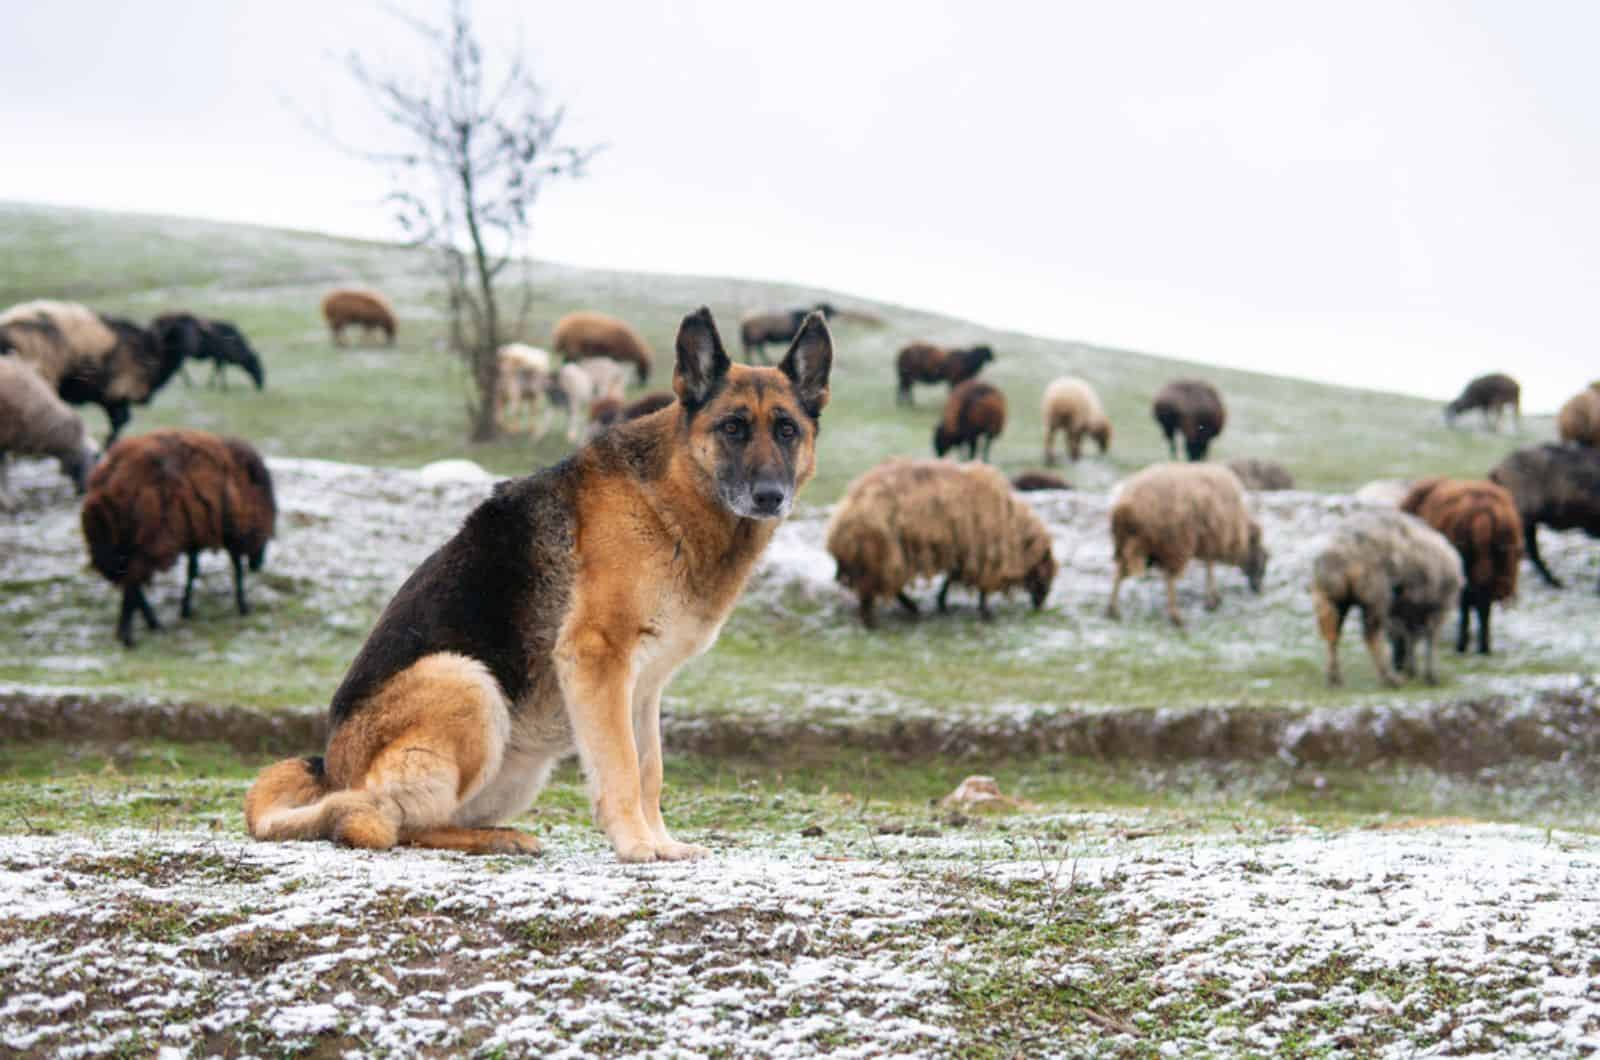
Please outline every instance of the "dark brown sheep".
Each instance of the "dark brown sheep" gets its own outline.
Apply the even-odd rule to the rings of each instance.
[[[806,319],[812,312],[820,313],[825,319],[830,319],[838,312],[831,304],[820,302],[809,308],[749,313],[740,322],[740,337],[747,363],[754,364],[754,356],[760,356],[762,363],[770,363],[764,347],[770,343],[790,344],[798,334]]]
[[[1204,460],[1210,444],[1222,431],[1226,422],[1226,410],[1220,394],[1214,386],[1202,380],[1177,380],[1167,384],[1156,394],[1152,409],[1154,417],[1162,429],[1173,458],[1177,457],[1176,436],[1181,434],[1185,441],[1185,451],[1191,461]]]
[[[1559,588],[1562,584],[1550,571],[1539,555],[1536,528],[1541,523],[1556,530],[1583,529],[1589,536],[1600,537],[1600,450],[1553,444],[1546,444],[1516,450],[1489,473],[1489,480],[1507,489],[1514,500],[1522,524],[1526,555],[1549,585]]]
[[[918,342],[907,345],[898,353],[896,365],[898,379],[897,404],[914,405],[911,388],[914,383],[946,383],[954,386],[976,376],[985,364],[994,360],[993,350],[985,344],[963,349],[949,349],[926,342]]]
[[[1479,623],[1478,651],[1481,655],[1490,653],[1490,611],[1492,603],[1515,598],[1523,538],[1521,521],[1511,494],[1501,486],[1485,481],[1433,478],[1418,482],[1401,504],[1401,510],[1417,516],[1444,536],[1460,554],[1466,579],[1459,598],[1459,620],[1456,650],[1463,653],[1468,645],[1470,612],[1476,610]]]
[[[626,421],[636,419],[653,413],[674,404],[676,400],[675,395],[670,392],[653,392],[645,394],[624,406],[622,413],[622,419]]]
[[[343,346],[343,328],[354,324],[366,331],[374,329],[384,332],[388,346],[394,344],[397,331],[396,319],[391,303],[381,294],[373,289],[341,288],[329,292],[322,301],[321,308],[335,344]]]
[[[208,360],[213,363],[210,383],[227,390],[225,367],[230,364],[239,367],[250,376],[258,390],[264,389],[264,372],[260,359],[238,327],[229,321],[198,318],[188,312],[161,315],[151,323],[151,331],[159,335],[171,333],[182,346],[183,360]],[[186,368],[181,368],[186,384],[190,381]]]
[[[1512,410],[1514,429],[1520,429],[1520,386],[1514,378],[1502,373],[1491,373],[1472,379],[1458,397],[1445,406],[1444,413],[1446,424],[1452,424],[1458,415],[1476,409],[1482,411],[1485,424],[1491,425],[1495,430],[1499,429],[1504,409],[1508,407]]]
[[[559,320],[552,331],[552,349],[567,360],[575,361],[591,357],[603,357],[634,366],[638,381],[642,384],[649,379],[653,358],[652,351],[638,332],[622,320],[596,312],[581,311],[567,314]]]
[[[192,614],[192,594],[202,550],[217,548],[228,551],[233,564],[236,604],[241,615],[250,611],[245,594],[243,564],[259,571],[275,525],[276,508],[270,476],[257,451],[243,440],[190,430],[162,430],[124,440],[110,449],[91,475],[80,519],[94,569],[124,590],[116,635],[127,647],[133,647],[132,620],[137,609],[152,630],[161,628],[142,588],[155,573],[172,568],[181,553],[189,557],[181,614],[187,618]]]
[[[624,405],[620,398],[607,395],[595,399],[589,407],[589,420],[592,425],[602,428],[622,421]]]
[[[982,444],[982,459],[988,460],[992,441],[1003,431],[1006,420],[1006,402],[1003,393],[988,383],[976,380],[970,380],[954,386],[947,400],[940,422],[934,429],[933,445],[936,455],[941,457],[952,448],[963,445],[967,446],[967,459],[977,458],[980,440]]]
[[[1070,484],[1060,476],[1047,472],[1029,471],[1017,475],[1012,480],[1012,488],[1024,492],[1058,490],[1071,490]]]

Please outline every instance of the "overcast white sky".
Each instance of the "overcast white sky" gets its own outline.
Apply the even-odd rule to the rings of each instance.
[[[586,181],[550,190],[536,215],[535,256],[588,265],[791,280],[948,312],[997,326],[1298,375],[1450,397],[1468,376],[1501,368],[1523,379],[1525,408],[1552,408],[1600,371],[1596,314],[1600,279],[1600,4],[1582,2],[1182,3],[1005,3],[515,2],[479,0],[476,11],[491,43],[524,39],[553,94],[568,103],[572,138],[610,144]],[[0,197],[220,218],[391,237],[377,205],[384,175],[333,152],[281,101],[290,98],[358,137],[369,114],[331,56],[358,46],[377,64],[417,60],[409,33],[375,5],[291,0],[256,4],[58,1],[11,6],[0,42]]]

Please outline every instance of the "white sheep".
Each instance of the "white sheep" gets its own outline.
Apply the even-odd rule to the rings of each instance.
[[[617,361],[602,357],[589,357],[564,364],[556,375],[556,387],[568,410],[567,440],[575,444],[580,440],[583,423],[587,422],[587,409],[597,399],[608,397],[622,400],[626,385],[626,367]]]
[[[520,343],[503,345],[497,352],[497,367],[498,417],[501,429],[507,431],[514,430],[514,420],[538,437],[545,432],[544,418],[540,414],[540,399],[551,383],[553,358],[548,351]]]
[[[1045,426],[1044,461],[1048,467],[1057,463],[1053,445],[1058,431],[1065,435],[1071,461],[1076,462],[1080,459],[1082,441],[1085,436],[1094,438],[1102,455],[1108,450],[1111,437],[1111,427],[1095,390],[1087,381],[1074,377],[1060,377],[1048,385],[1042,397],[1042,418]]]
[[[14,503],[8,492],[7,472],[10,454],[54,457],[81,495],[98,450],[88,436],[83,420],[63,402],[39,373],[17,356],[0,356],[0,507],[13,508]]]

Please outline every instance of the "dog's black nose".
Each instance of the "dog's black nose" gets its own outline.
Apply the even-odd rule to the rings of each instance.
[[[772,514],[780,510],[787,494],[781,486],[773,484],[759,484],[752,488],[752,502],[757,512],[764,514]]]

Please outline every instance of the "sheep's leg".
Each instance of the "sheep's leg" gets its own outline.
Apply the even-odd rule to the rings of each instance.
[[[897,593],[896,598],[900,605],[910,614],[915,616],[920,614],[920,610],[916,602],[903,590]]]
[[[1410,633],[1391,634],[1391,645],[1395,672],[1402,672],[1407,676],[1413,678],[1417,677],[1417,651]]]
[[[1068,431],[1068,438],[1069,452],[1071,462],[1075,464],[1080,460],[1081,453],[1082,433],[1078,431]]]
[[[1214,564],[1210,561],[1206,561],[1204,565],[1205,575],[1205,606],[1208,611],[1214,611],[1220,607],[1220,595],[1216,587],[1214,575]]]
[[[863,594],[859,599],[859,613],[864,627],[870,630],[876,629],[876,621],[874,615],[874,598],[870,595]]]
[[[106,448],[110,447],[116,440],[121,431],[130,419],[130,413],[127,402],[115,402],[103,406],[107,414],[111,429],[106,442]]]
[[[15,508],[15,500],[11,496],[9,490],[9,454],[5,452],[0,452],[0,509],[11,510]]]
[[[1178,455],[1175,432],[1169,429],[1163,429],[1169,446],[1169,452],[1172,459],[1176,460]]]
[[[1343,622],[1350,607],[1344,603],[1336,605],[1321,593],[1316,593],[1313,602],[1319,631],[1326,644],[1327,657],[1326,668],[1327,681],[1330,686],[1342,685],[1337,648]]]
[[[947,596],[953,581],[953,575],[948,573],[937,595],[937,606],[939,613],[944,614],[948,612],[947,601]]]
[[[1168,616],[1173,625],[1181,629],[1185,625],[1177,606],[1176,585],[1176,576],[1172,573],[1163,569],[1166,586],[1167,604],[1166,608]]]
[[[1125,571],[1120,561],[1116,567],[1112,589],[1106,612],[1107,617],[1113,620],[1120,620],[1121,615],[1118,603],[1120,588],[1125,576]]]
[[[132,625],[135,612],[141,613],[150,629],[157,630],[161,628],[153,610],[144,595],[140,586],[136,584],[125,587],[118,621],[117,632],[118,638],[127,648],[135,647]]]
[[[188,554],[186,581],[180,609],[180,617],[186,619],[191,618],[193,613],[192,602],[193,589],[199,573],[199,555],[198,550],[191,550]]]
[[[245,595],[244,566],[244,557],[237,553],[230,553],[234,575],[236,606],[240,615],[247,615],[251,611]]]
[[[1045,466],[1050,467],[1055,466],[1056,461],[1054,449],[1055,436],[1058,428],[1052,424],[1047,426],[1047,431],[1045,439],[1043,459]]]
[[[1486,655],[1490,654],[1490,617],[1492,602],[1486,599],[1481,599],[1477,606],[1479,627],[1478,650],[1479,654]]]
[[[1438,684],[1435,668],[1435,644],[1437,637],[1437,628],[1433,628],[1424,636],[1422,647],[1425,652],[1425,656],[1423,664],[1423,677],[1427,684],[1432,685]],[[1414,674],[1416,650],[1414,646],[1412,661]]]
[[[978,610],[981,618],[987,621],[992,620],[994,616],[988,605],[988,593],[980,589],[979,594]]]
[[[1391,668],[1382,644],[1384,626],[1386,625],[1386,615],[1372,613],[1363,605],[1363,637],[1381,683],[1390,687],[1397,687],[1400,682]]]
[[[1527,556],[1547,583],[1555,588],[1562,588],[1563,584],[1548,568],[1540,555],[1538,549],[1536,532],[1537,524],[1531,520],[1526,520],[1525,525],[1525,539]]]
[[[135,589],[137,605],[146,622],[149,629],[158,630],[162,628],[153,609],[143,591],[142,586],[136,586]]]

